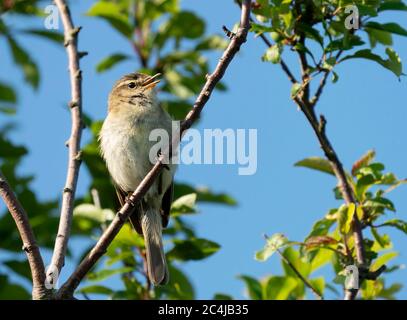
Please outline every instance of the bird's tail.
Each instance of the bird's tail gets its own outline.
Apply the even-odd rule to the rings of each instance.
[[[155,285],[163,285],[167,283],[169,279],[169,275],[162,243],[162,218],[158,210],[152,208],[147,210],[142,216],[141,221],[141,225],[145,241],[148,273],[151,282]]]

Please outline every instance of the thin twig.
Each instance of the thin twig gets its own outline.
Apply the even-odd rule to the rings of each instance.
[[[45,286],[45,269],[43,260],[40,253],[40,250],[36,242],[34,234],[27,215],[24,209],[18,200],[2,172],[0,170],[0,195],[3,199],[11,215],[15,222],[23,244],[22,249],[26,252],[32,276],[33,287],[32,292],[32,297],[34,300],[47,299],[51,293]]]
[[[286,62],[282,59],[281,58],[279,63],[282,69],[286,74],[290,81],[294,84],[298,82],[286,63],[284,63]],[[262,32],[259,36],[261,38],[268,48],[272,47],[273,44],[271,42]],[[242,3],[242,1],[238,0],[234,0],[241,9]],[[253,20],[250,16],[250,22],[254,22],[254,18]]]
[[[295,77],[291,71],[290,70],[288,66],[282,58],[280,58],[280,62],[279,63],[281,67],[286,74],[288,78],[293,84],[298,83]],[[264,34],[260,34],[260,37],[267,46],[267,47],[271,47],[272,45],[272,44],[267,38]]]
[[[289,259],[284,256],[282,252],[278,249],[277,248],[277,253],[279,254],[281,258],[294,272],[300,279],[304,284],[304,285],[308,287],[319,300],[323,300],[324,298],[312,285],[297,269],[291,262]]]
[[[71,135],[68,141],[69,152],[69,156],[67,173],[65,187],[63,191],[61,211],[57,237],[55,243],[51,266],[47,275],[48,280],[52,279],[54,270],[60,272],[65,262],[65,257],[70,234],[75,195],[81,161],[80,156],[80,143],[83,126],[82,119],[82,89],[81,87],[82,79],[79,61],[80,57],[77,46],[78,42],[78,33],[81,29],[74,26],[68,6],[64,0],[55,0],[55,4],[57,5],[64,27],[65,45],[68,57],[71,89],[71,100],[70,104],[72,128],[71,129]]]
[[[59,298],[71,298],[74,291],[90,269],[91,269],[102,255],[106,252],[107,248],[117,234],[132,212],[134,208],[134,204],[141,200],[158,176],[165,165],[164,160],[170,152],[170,147],[162,153],[155,164],[123,206],[116,215],[114,219],[89,253],[59,290],[58,295]],[[240,26],[235,36],[231,39],[229,44],[219,61],[213,73],[207,76],[205,84],[197,98],[193,107],[186,117],[181,126],[181,134],[186,132],[198,118],[203,108],[209,99],[212,92],[216,85],[223,76],[228,66],[242,45],[246,40],[249,27],[250,5],[250,0],[246,0],[242,6]],[[172,144],[172,148],[177,148],[179,143],[175,136]]]
[[[311,106],[314,107],[318,101],[322,93],[327,81],[328,77],[330,74],[332,70],[333,69],[327,69],[329,70],[325,70],[324,73],[323,77],[322,77],[318,87],[314,96],[310,101]],[[339,50],[335,57],[335,61],[338,61],[343,52],[343,50]]]

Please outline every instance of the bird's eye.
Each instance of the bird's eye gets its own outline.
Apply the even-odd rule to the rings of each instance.
[[[128,85],[129,89],[130,87],[131,89],[136,87],[136,83],[134,82],[130,82]]]

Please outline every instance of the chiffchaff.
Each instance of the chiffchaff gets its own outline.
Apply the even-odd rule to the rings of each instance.
[[[116,82],[110,94],[108,104],[108,113],[100,133],[100,143],[102,155],[106,162],[108,169],[117,189],[120,202],[124,204],[124,198],[134,191],[153,165],[150,161],[149,154],[154,142],[149,140],[150,132],[155,129],[165,129],[171,138],[171,119],[167,112],[162,109],[156,98],[155,87],[158,82],[157,78],[159,74],[152,76],[139,73],[133,73],[126,75]],[[163,170],[160,176],[151,187],[130,217],[130,221],[138,232],[143,234],[145,242],[148,274],[151,281],[155,286],[168,283],[169,276],[162,241],[162,228],[168,224],[169,213],[172,197],[173,176],[176,166],[170,165],[167,170]]]

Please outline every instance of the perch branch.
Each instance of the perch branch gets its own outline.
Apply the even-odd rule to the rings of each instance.
[[[3,199],[12,217],[15,222],[23,244],[22,248],[25,252],[27,256],[32,276],[33,286],[32,293],[32,297],[34,300],[45,299],[51,294],[45,287],[45,267],[41,256],[40,251],[35,239],[34,233],[29,222],[28,216],[12,190],[8,182],[2,172],[0,170],[0,195]]]
[[[71,122],[72,124],[70,137],[68,141],[69,155],[67,173],[65,185],[62,197],[62,203],[57,237],[55,243],[51,264],[51,268],[47,272],[47,281],[51,282],[55,277],[54,270],[60,272],[64,265],[66,252],[70,233],[74,203],[75,196],[81,160],[80,157],[80,143],[83,126],[82,119],[82,90],[81,85],[82,79],[79,61],[81,56],[77,49],[79,28],[74,26],[69,9],[65,0],[55,0],[55,4],[57,5],[64,27],[65,45],[68,57],[71,89],[71,101],[69,105],[71,113]]]
[[[155,180],[165,165],[164,160],[170,153],[170,147],[158,157],[158,160],[136,189],[116,215],[111,223],[90,252],[79,265],[69,278],[60,289],[58,293],[58,298],[73,298],[73,293],[87,273],[95,264],[98,260],[106,251],[109,245],[127,220],[134,208],[134,204],[141,200]],[[181,125],[181,135],[199,118],[199,116],[202,110],[209,99],[212,92],[216,85],[223,76],[227,68],[242,45],[246,40],[249,27],[250,5],[250,0],[245,0],[242,6],[240,26],[236,34],[232,37],[228,46],[225,50],[216,67],[213,73],[207,76],[206,81],[192,108]],[[175,137],[172,143],[172,148],[177,147],[179,143]]]

